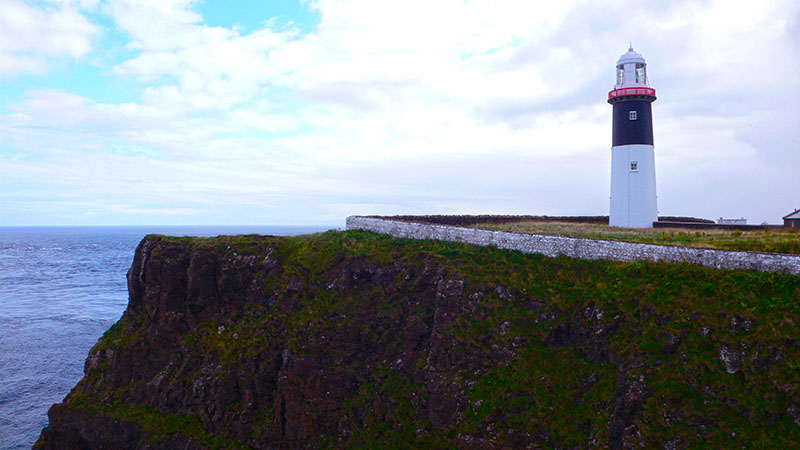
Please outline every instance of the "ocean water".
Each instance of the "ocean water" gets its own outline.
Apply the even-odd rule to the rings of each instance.
[[[83,375],[83,365],[90,349],[110,326],[119,319],[127,304],[126,273],[131,264],[136,246],[147,233],[158,233],[172,235],[214,236],[222,234],[248,234],[294,235],[325,231],[327,227],[44,227],[0,228],[0,449],[30,448],[48,422],[47,411],[51,405],[62,400]]]

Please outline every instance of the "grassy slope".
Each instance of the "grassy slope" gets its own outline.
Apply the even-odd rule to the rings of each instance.
[[[363,412],[373,394],[392,400],[396,407],[384,416],[367,414],[362,427],[354,427],[348,446],[451,447],[457,436],[466,434],[491,439],[502,446],[513,446],[521,434],[545,437],[538,442],[545,448],[584,446],[591,442],[607,445],[619,386],[644,379],[648,396],[636,409],[639,441],[659,446],[678,435],[689,448],[788,448],[800,439],[800,428],[787,414],[799,399],[800,326],[800,277],[747,271],[723,271],[688,265],[588,261],[540,256],[453,243],[396,239],[365,232],[350,231],[289,238],[280,247],[287,273],[267,282],[279,288],[295,270],[309,273],[311,291],[327,269],[353,257],[417,266],[431,260],[447,268],[450,277],[464,280],[464,296],[476,291],[484,294],[472,315],[460,315],[447,327],[456,344],[453,351],[486,347],[487,339],[513,349],[516,354],[509,364],[479,373],[460,374],[475,383],[469,391],[470,403],[458,424],[441,430],[413,413],[413,397],[427,395],[425,388],[406,373],[381,364],[366,368],[353,361],[352,369],[363,383],[357,395],[347,402],[347,408]],[[356,313],[364,304],[375,304],[386,321],[402,320],[401,314],[379,287],[344,299],[333,295],[314,295],[289,316],[272,317],[272,310],[254,308],[234,326],[218,334],[216,323],[205,323],[188,333],[186,342],[214,352],[223,366],[235,365],[239,356],[271,344],[275,320],[287,325],[285,339],[293,352],[302,353],[304,341],[321,328],[336,333],[338,316]],[[192,419],[165,415],[147,407],[130,406],[106,409],[105,415],[141,423],[155,435],[174,432],[171,424],[161,431],[152,424],[187,422],[196,441],[233,447],[237,444],[212,436]],[[246,236],[229,238],[179,240],[190,246],[210,247],[246,255],[255,248]],[[115,325],[93,349],[118,346],[146,324],[132,322]],[[726,372],[718,356],[723,345],[743,350],[742,368],[733,374]],[[97,409],[96,394],[78,387],[72,407]],[[568,330],[585,329],[592,334],[586,339],[571,338]],[[259,413],[271,424],[269,406]],[[268,425],[256,435],[269,433]]]
[[[592,224],[524,221],[498,224],[488,223],[473,225],[474,228],[519,232],[536,234],[553,235],[661,244],[687,246],[728,250],[800,254],[800,233],[794,229],[759,231],[734,231],[717,229],[693,230],[674,228],[640,229],[612,227],[601,224]]]

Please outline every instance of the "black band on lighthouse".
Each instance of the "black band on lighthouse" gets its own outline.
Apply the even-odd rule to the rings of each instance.
[[[613,103],[613,125],[612,146],[639,144],[654,145],[653,135],[652,120],[651,100],[621,100]]]

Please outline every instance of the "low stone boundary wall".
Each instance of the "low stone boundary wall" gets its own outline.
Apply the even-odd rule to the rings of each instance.
[[[359,216],[351,216],[346,219],[346,229],[366,230],[398,237],[418,239],[434,239],[516,250],[526,253],[539,253],[550,257],[565,256],[584,259],[600,259],[616,261],[631,262],[638,260],[675,263],[686,262],[721,269],[752,269],[763,272],[770,271],[800,274],[800,255],[792,255],[720,250],[675,246],[556,236],[551,236],[477,229],[440,225],[425,224]]]
[[[753,224],[749,225],[723,224],[717,224],[680,222],[657,221],[659,222],[653,222],[653,228],[676,228],[699,229],[713,229],[728,230],[749,231],[780,230],[786,228],[782,225],[771,225],[767,224],[763,225],[757,225]]]

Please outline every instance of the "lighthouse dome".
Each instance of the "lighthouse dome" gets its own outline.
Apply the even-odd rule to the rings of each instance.
[[[638,63],[645,64],[646,62],[642,55],[637,52],[633,50],[632,45],[625,54],[621,55],[617,62],[617,66],[626,64],[631,63]]]

